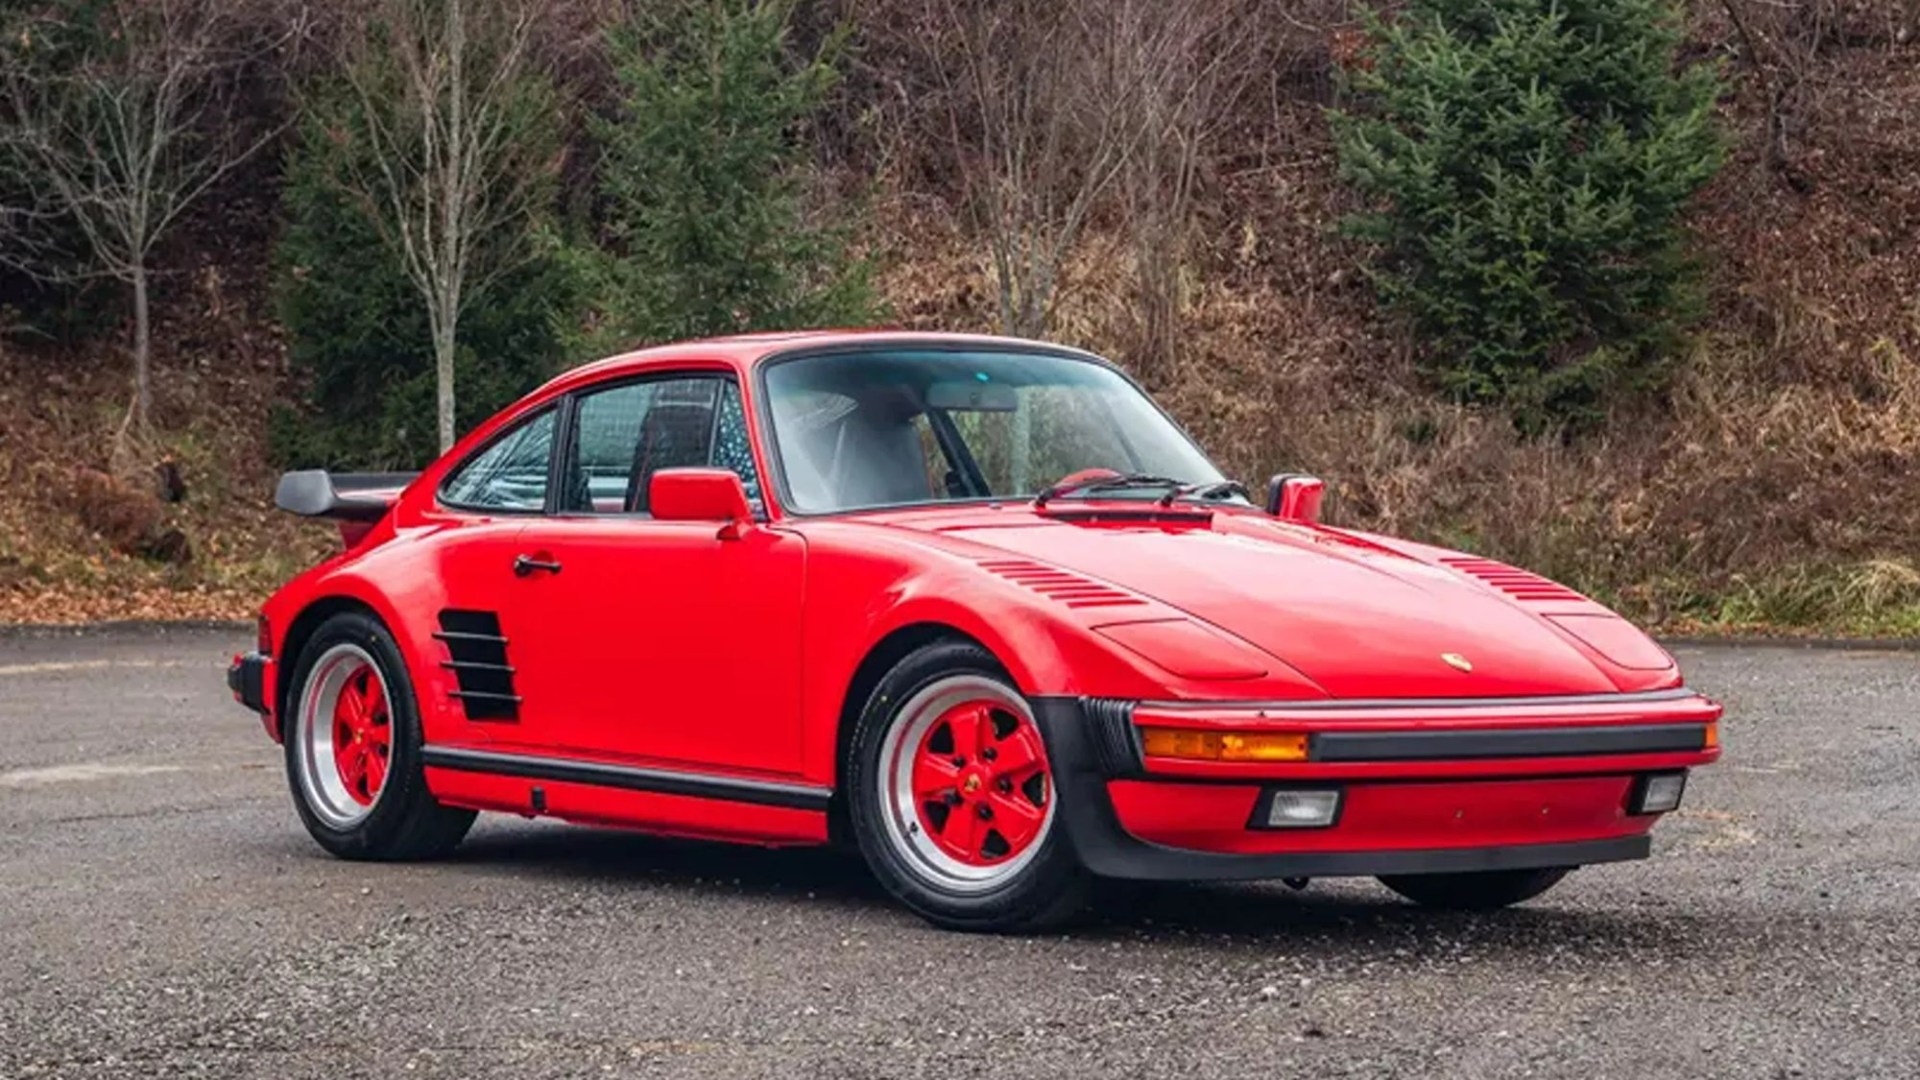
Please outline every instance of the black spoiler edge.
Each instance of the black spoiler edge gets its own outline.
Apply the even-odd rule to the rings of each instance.
[[[301,516],[346,521],[373,522],[383,516],[419,473],[330,473],[325,470],[304,470],[284,473],[278,483],[274,502],[278,508]]]

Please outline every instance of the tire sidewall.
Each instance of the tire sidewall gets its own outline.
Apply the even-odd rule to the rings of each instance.
[[[878,879],[899,900],[933,922],[955,929],[1014,930],[1053,921],[1065,910],[1077,909],[1083,878],[1066,841],[1061,816],[1056,811],[1033,859],[1011,878],[987,890],[965,893],[943,888],[921,875],[887,836],[883,754],[886,733],[902,719],[900,708],[931,683],[957,675],[979,675],[1003,684],[1017,695],[1020,691],[993,657],[980,647],[953,641],[924,646],[904,658],[876,686],[860,715],[852,742],[847,803],[858,847]],[[1049,798],[1057,798],[1057,787],[1049,782]]]
[[[297,812],[306,828],[323,847],[337,856],[369,859],[388,848],[404,827],[416,802],[428,796],[420,763],[421,730],[415,694],[401,653],[390,632],[375,618],[350,611],[329,617],[306,642],[296,663],[283,706],[282,740],[287,778]],[[386,687],[392,732],[387,776],[379,798],[367,815],[345,828],[332,826],[314,812],[299,777],[300,711],[310,677],[321,656],[339,644],[354,644],[371,656]]]

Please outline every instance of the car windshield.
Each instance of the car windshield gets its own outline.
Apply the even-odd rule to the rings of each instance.
[[[1053,488],[1056,498],[1110,498],[1231,497],[1229,492],[1205,490],[1224,481],[1220,473],[1177,427],[1127,379],[1102,364],[1061,354],[908,349],[816,355],[776,362],[766,369],[765,383],[777,454],[792,510],[810,513],[964,500],[1032,497]]]

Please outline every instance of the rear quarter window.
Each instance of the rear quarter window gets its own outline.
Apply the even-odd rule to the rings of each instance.
[[[503,434],[454,470],[441,487],[441,499],[445,504],[466,509],[521,512],[543,511],[546,500],[557,413],[550,408]]]

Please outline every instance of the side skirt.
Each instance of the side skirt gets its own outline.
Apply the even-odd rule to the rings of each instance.
[[[430,790],[443,803],[528,816],[551,816],[584,824],[605,825],[673,835],[768,844],[818,844],[827,840],[826,812],[832,791],[823,787],[515,753],[428,745],[421,752]]]

